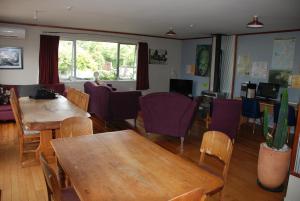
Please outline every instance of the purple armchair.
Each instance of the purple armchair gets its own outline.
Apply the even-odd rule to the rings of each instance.
[[[198,100],[193,100],[183,95],[176,93],[161,92],[159,93],[155,93],[149,94],[140,98],[140,102],[143,120],[145,129],[147,133],[152,133],[150,132],[161,134],[179,137],[181,138],[181,145],[183,145],[184,137],[191,125],[197,109],[198,104]]]
[[[210,128],[210,130],[220,131],[228,135],[231,139],[235,139],[237,135],[239,128],[241,112],[242,107],[242,103],[240,100],[222,99],[214,99],[213,102],[212,118]]]
[[[94,114],[98,117],[102,118],[105,121],[121,120],[128,119],[136,119],[139,108],[138,100],[141,95],[141,91],[131,91],[123,92],[113,91],[112,87],[107,86],[97,85],[92,82],[85,82],[84,89],[85,93],[90,94],[90,99],[88,111],[89,113]]]

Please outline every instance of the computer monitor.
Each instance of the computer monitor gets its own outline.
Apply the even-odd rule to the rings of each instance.
[[[191,96],[192,94],[193,84],[193,80],[176,79],[170,79],[170,87],[169,91],[172,92],[176,92],[187,96]]]
[[[280,86],[277,84],[270,83],[266,83],[260,82],[258,86],[256,96],[267,99],[277,99],[279,91]]]

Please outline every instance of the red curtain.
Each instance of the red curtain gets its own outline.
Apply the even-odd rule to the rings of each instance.
[[[148,63],[148,44],[146,43],[141,43],[141,41],[138,45],[138,49],[137,68],[136,90],[144,90],[149,89],[149,82]]]
[[[55,84],[59,83],[58,66],[58,52],[59,40],[59,36],[41,35],[40,36],[40,44],[39,65],[39,83],[42,84]]]

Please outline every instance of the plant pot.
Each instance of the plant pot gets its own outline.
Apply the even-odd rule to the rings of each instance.
[[[291,149],[289,147],[285,150],[279,150],[273,149],[267,146],[266,143],[260,143],[260,148],[258,160],[258,179],[262,186],[270,190],[278,188],[283,184],[286,178],[288,172],[291,153]]]

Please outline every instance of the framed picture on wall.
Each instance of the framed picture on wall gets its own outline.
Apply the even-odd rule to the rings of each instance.
[[[23,53],[22,48],[18,47],[0,47],[0,69],[23,69]]]
[[[197,45],[196,50],[196,62],[195,75],[206,77],[210,76],[211,55],[211,45]]]
[[[149,49],[149,64],[158,64],[165,65],[169,64],[167,62],[167,50],[163,49]]]

